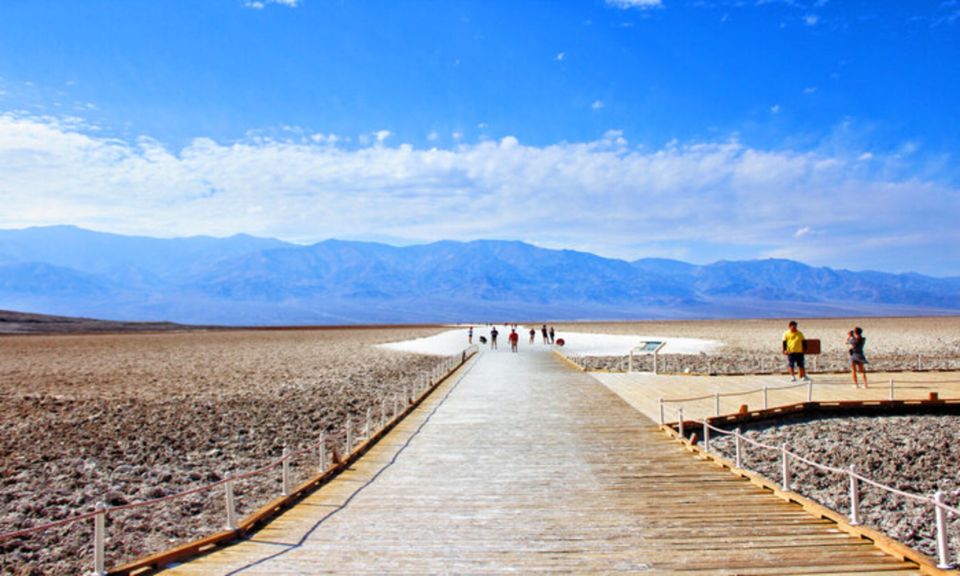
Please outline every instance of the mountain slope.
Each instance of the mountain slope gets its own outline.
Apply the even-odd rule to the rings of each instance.
[[[0,307],[29,311],[125,320],[171,320],[184,323],[261,324],[468,321],[514,318],[602,319],[806,315],[955,313],[960,310],[960,278],[934,278],[920,275],[836,270],[786,260],[722,261],[702,266],[666,259],[646,259],[628,262],[570,250],[550,250],[515,241],[440,242],[403,248],[374,243],[330,240],[307,246],[241,235],[228,238],[193,237],[167,240],[98,233],[71,227],[50,227],[0,231]]]

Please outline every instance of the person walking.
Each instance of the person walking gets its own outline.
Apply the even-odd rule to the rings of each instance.
[[[490,342],[490,349],[497,349],[497,337],[499,333],[496,327],[494,325],[491,329],[490,334],[491,339]]]
[[[471,325],[468,329],[468,344],[472,344],[473,340],[473,328]]]
[[[543,340],[543,344],[545,344],[545,345],[549,343],[549,339],[547,326],[544,323],[541,328],[541,331]]]
[[[800,378],[805,382],[811,382],[810,378],[806,374],[805,368],[804,347],[804,334],[798,330],[798,325],[796,321],[790,321],[788,324],[788,330],[784,333],[782,342],[783,354],[787,356],[789,371],[793,382],[797,382],[797,377],[795,373],[795,368],[798,369]]]
[[[551,345],[555,343],[555,331],[552,325],[549,329],[549,340]]]
[[[515,329],[511,329],[511,332],[508,337],[509,342],[511,347],[511,351],[515,353],[518,352],[518,347],[519,335]]]
[[[529,344],[533,344],[535,342],[535,338],[536,332],[535,328],[531,327],[529,331]]]
[[[859,388],[859,384],[857,374],[858,368],[862,377],[863,385],[865,389],[868,387],[867,376],[865,370],[865,364],[868,363],[864,353],[865,338],[862,334],[862,327],[856,327],[849,332],[847,341],[854,387]]]

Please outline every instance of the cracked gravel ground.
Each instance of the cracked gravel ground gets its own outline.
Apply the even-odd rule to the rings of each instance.
[[[374,344],[437,334],[441,328],[387,328],[269,331],[222,331],[116,335],[0,336],[0,534],[88,511],[101,499],[113,506],[158,497],[219,480],[224,473],[254,470],[280,456],[284,444],[299,448],[326,429],[331,446],[342,444],[344,419],[348,411],[358,423],[370,407],[378,416],[381,398],[391,398],[439,363],[439,358],[373,348]],[[224,524],[222,488],[152,507],[119,512],[108,517],[108,567],[218,531]],[[92,569],[92,520],[36,535],[0,542],[0,574],[75,574]],[[238,511],[242,518],[280,493],[279,473],[272,473],[237,484]],[[316,454],[295,460],[294,481],[303,481],[315,471]]]

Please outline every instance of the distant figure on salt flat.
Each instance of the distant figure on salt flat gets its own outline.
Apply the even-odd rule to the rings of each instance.
[[[519,335],[515,329],[511,329],[511,333],[509,335],[508,339],[511,347],[511,351],[515,353],[518,352],[518,347]]]
[[[847,341],[849,352],[852,375],[854,387],[859,388],[859,384],[857,375],[858,367],[862,377],[864,389],[868,387],[867,376],[865,370],[865,364],[868,363],[864,353],[865,338],[862,334],[862,328],[856,327],[849,332]]]
[[[490,349],[497,349],[497,337],[499,333],[495,326],[491,328],[490,337]]]
[[[549,338],[550,344],[554,344],[555,342],[555,331],[552,325],[549,329]]]
[[[535,338],[536,332],[535,328],[531,327],[529,331],[529,343],[532,344],[535,342]]]
[[[549,339],[548,330],[546,324],[542,324],[541,331],[543,340],[543,344],[545,344],[545,345],[549,343]]]
[[[468,344],[472,344],[473,338],[473,328],[472,326],[468,328]]]
[[[802,380],[806,382],[810,381],[806,374],[805,368],[804,347],[804,334],[798,330],[798,326],[796,321],[790,321],[788,324],[788,331],[784,333],[782,345],[783,349],[783,354],[787,356],[789,371],[793,382],[798,381],[795,372],[795,367],[799,369],[799,375]]]

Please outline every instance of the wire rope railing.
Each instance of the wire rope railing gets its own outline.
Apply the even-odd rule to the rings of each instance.
[[[8,532],[0,533],[0,542],[26,537],[53,529],[93,519],[94,523],[93,570],[90,574],[94,576],[106,575],[106,520],[110,514],[141,508],[150,508],[166,502],[177,500],[223,487],[226,518],[225,530],[236,531],[239,526],[233,487],[236,482],[264,475],[280,467],[281,496],[287,497],[291,495],[293,487],[290,464],[293,459],[306,454],[316,453],[318,465],[317,472],[322,474],[331,470],[328,454],[332,451],[335,459],[349,457],[357,445],[357,439],[371,439],[376,432],[385,430],[396,423],[404,414],[404,410],[424,396],[479,350],[475,344],[453,356],[446,357],[428,373],[420,375],[414,387],[404,386],[402,392],[393,396],[392,417],[390,416],[387,399],[381,399],[380,422],[374,423],[372,410],[367,409],[362,430],[358,436],[351,414],[347,415],[345,421],[345,436],[342,457],[336,446],[331,446],[324,431],[319,432],[318,440],[293,450],[284,445],[282,456],[259,468],[236,474],[228,475],[219,480],[172,494],[146,500],[119,505],[109,506],[103,501],[97,502],[93,511],[80,513],[66,518]]]
[[[943,500],[943,492],[939,489],[931,495],[912,493],[876,481],[856,471],[852,464],[845,468],[832,466],[818,462],[788,449],[786,442],[778,446],[761,442],[744,435],[740,428],[730,430],[711,424],[707,418],[690,420],[701,429],[702,437],[702,448],[705,453],[711,454],[711,435],[716,434],[734,437],[734,464],[736,468],[746,470],[744,463],[744,444],[768,451],[780,452],[780,489],[785,492],[794,492],[794,482],[791,472],[791,462],[798,461],[822,472],[841,475],[848,484],[850,507],[846,515],[851,525],[862,525],[862,518],[859,495],[861,483],[932,508],[934,519],[934,530],[937,555],[937,567],[943,569],[955,568],[955,564],[950,562],[949,555],[950,550],[947,531],[947,517],[960,517],[960,508],[949,505]],[[677,415],[677,432],[680,438],[686,441],[685,421],[683,407],[672,408]],[[664,403],[660,403],[662,415],[665,408]]]

